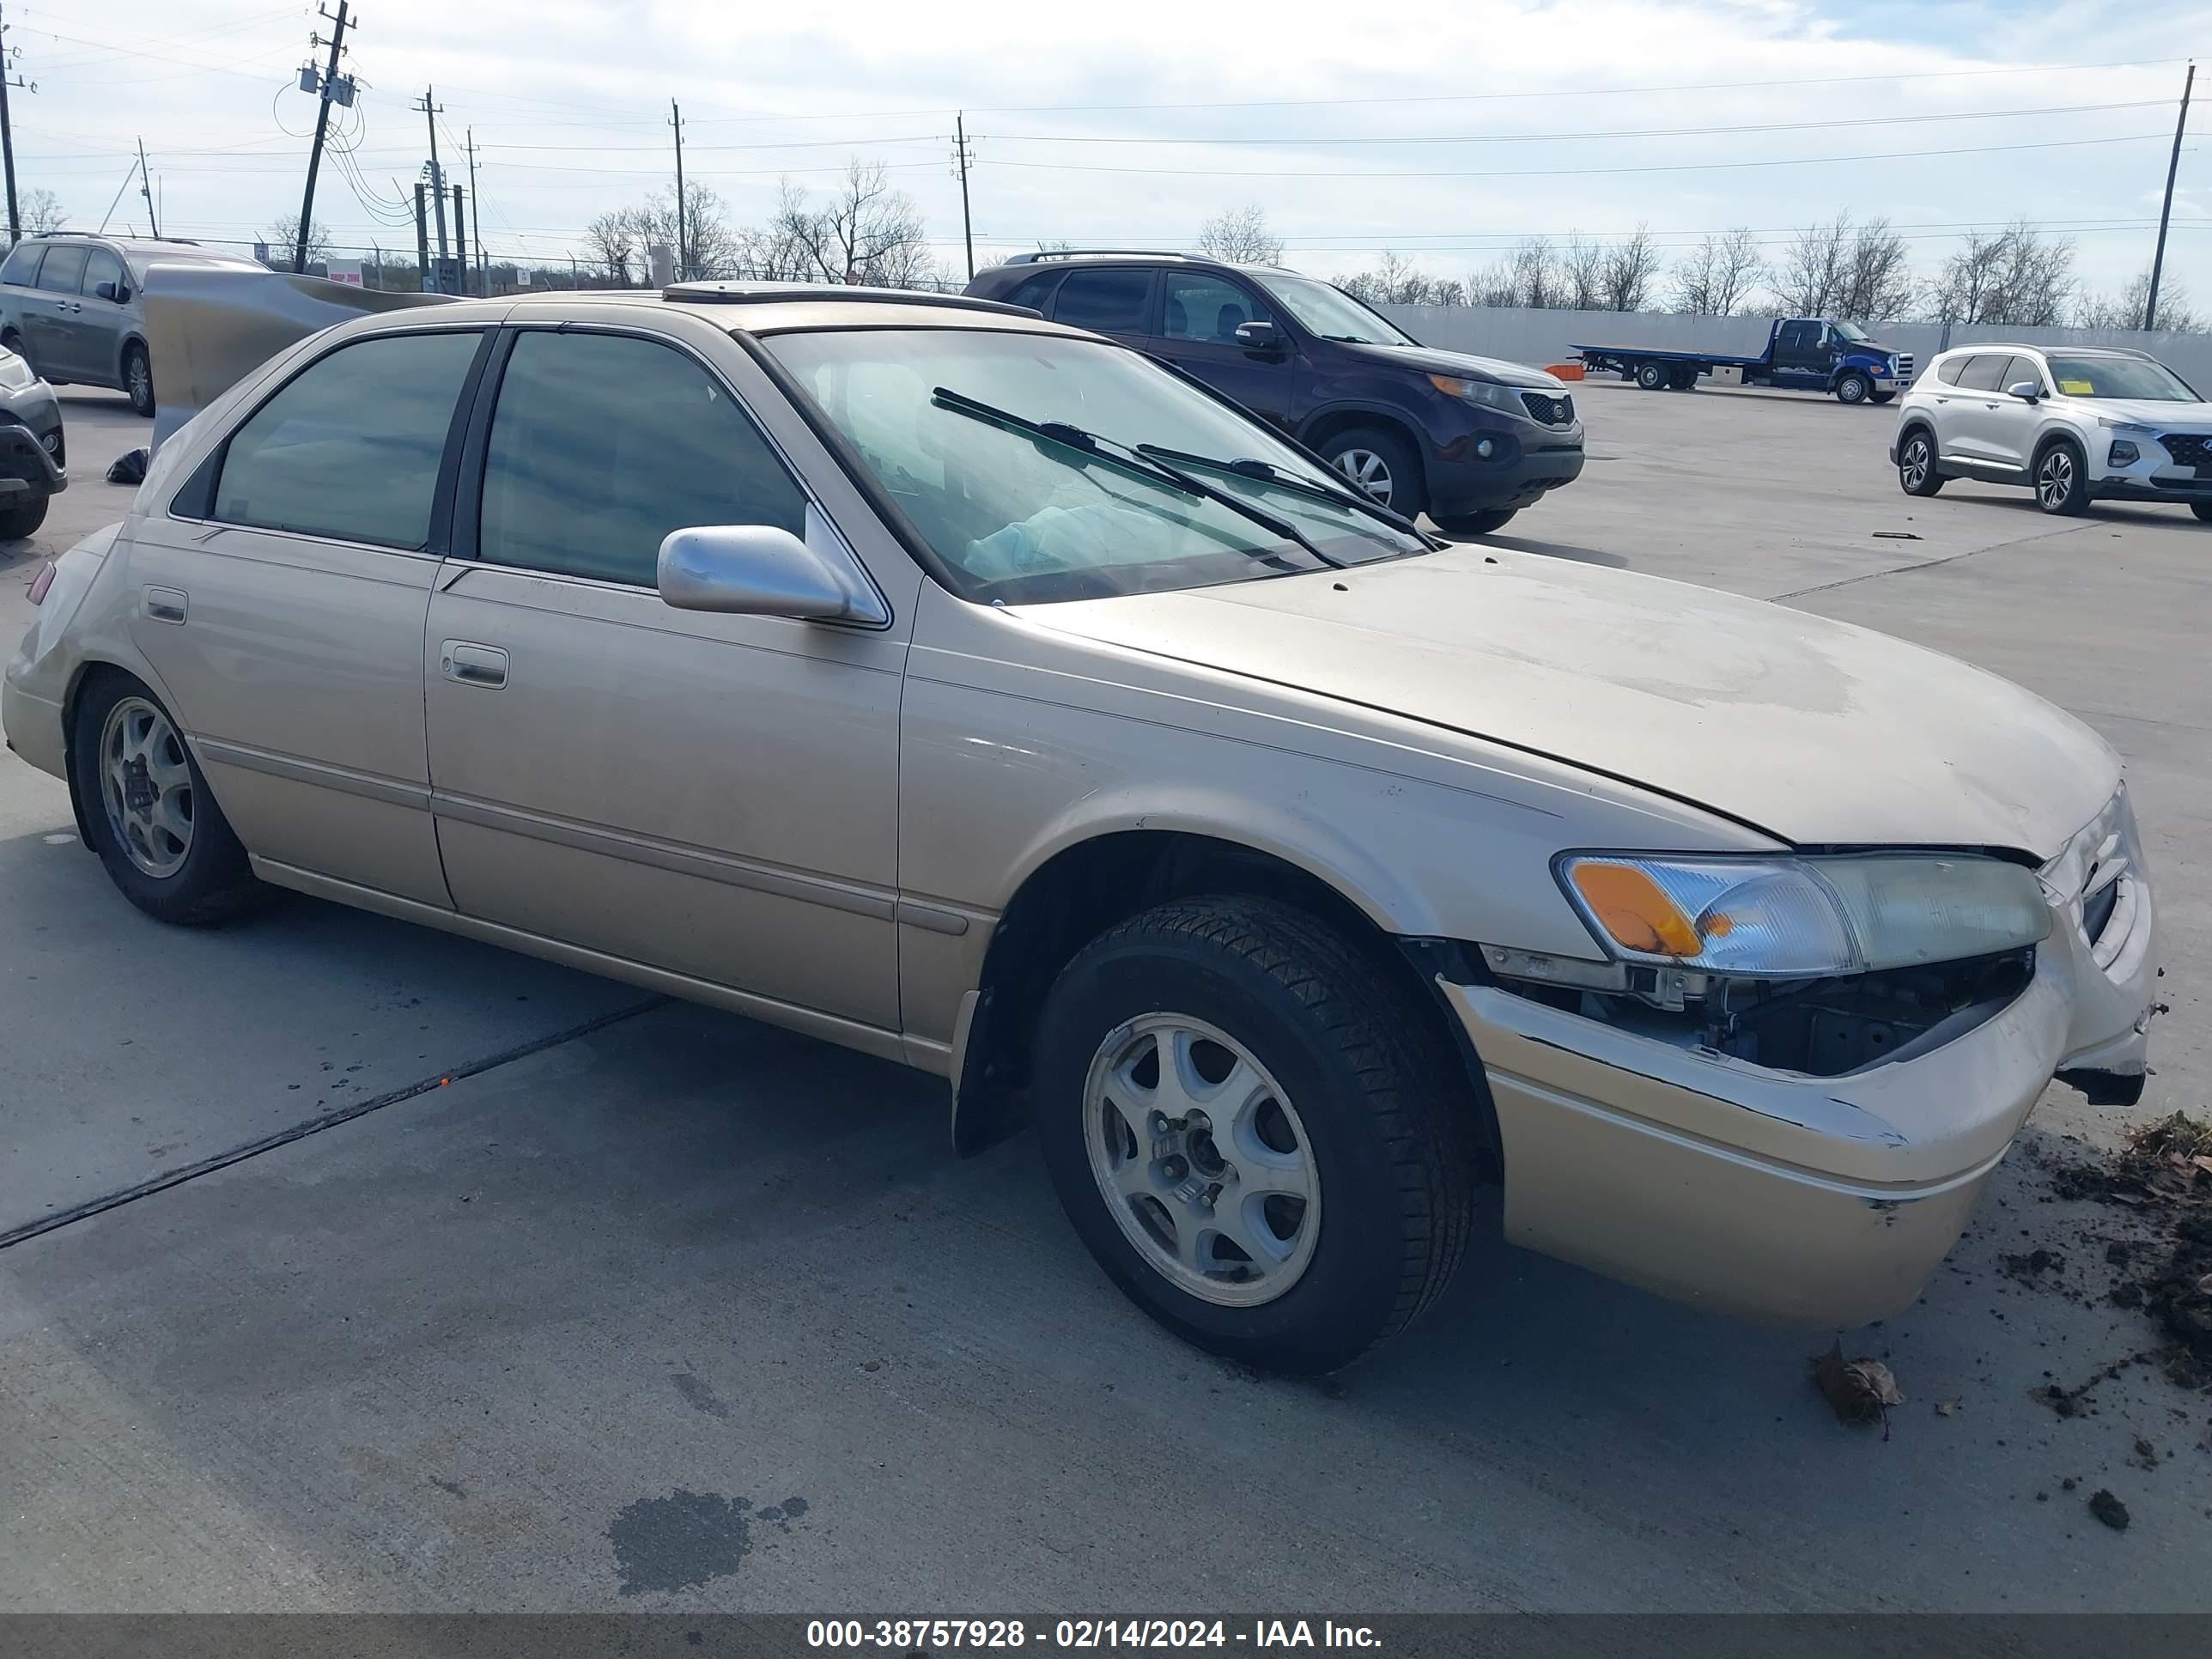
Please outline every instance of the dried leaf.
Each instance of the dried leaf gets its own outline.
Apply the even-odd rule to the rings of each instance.
[[[1956,1400],[1938,1401],[1934,1407],[1939,1415],[1948,1417],[1955,1415],[1959,1410],[1960,1402]]]
[[[1838,1340],[1826,1352],[1811,1358],[1813,1380],[1841,1421],[1849,1424],[1883,1423],[1885,1440],[1888,1437],[1887,1408],[1905,1403],[1889,1368],[1881,1362],[1863,1357],[1845,1361]]]
[[[2197,1169],[2207,1174],[2212,1174],[2212,1158],[2203,1154],[2198,1154],[2194,1156],[2191,1161]]]

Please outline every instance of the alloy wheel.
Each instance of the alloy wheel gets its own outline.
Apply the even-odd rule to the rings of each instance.
[[[1335,459],[1336,468],[1378,502],[1386,506],[1390,503],[1393,483],[1389,465],[1382,457],[1371,450],[1352,447],[1342,453]]]
[[[2069,453],[2062,446],[2051,448],[2038,469],[2038,492],[2040,503],[2048,510],[2054,510],[2064,504],[2072,494],[2075,482],[2075,467]]]
[[[1908,441],[1901,461],[1900,471],[1904,486],[1908,491],[1919,489],[1926,482],[1931,461],[1928,443],[1924,438],[1917,436]]]
[[[103,726],[98,751],[103,804],[110,827],[132,866],[157,880],[175,875],[190,854],[193,838],[194,794],[191,769],[180,739],[167,715],[146,699],[126,696],[111,709]]]
[[[1214,1026],[1192,1017],[1161,1012],[1118,1027],[1100,1044],[1089,1069],[1083,1103],[1085,1143],[1098,1190],[1125,1237],[1153,1269],[1188,1293],[1218,1305],[1248,1307],[1274,1301],[1296,1285],[1311,1261],[1322,1220],[1319,1174],[1305,1127],[1286,1095],[1246,1048]]]

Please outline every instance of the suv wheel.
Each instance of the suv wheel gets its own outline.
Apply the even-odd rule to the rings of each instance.
[[[1409,447],[1393,434],[1377,428],[1354,428],[1338,434],[1322,447],[1320,453],[1335,468],[1379,502],[1411,520],[1425,507],[1425,489],[1419,463]]]
[[[39,530],[47,515],[50,497],[40,495],[22,504],[0,510],[0,542],[27,538]]]
[[[1853,405],[1869,401],[1873,391],[1871,381],[1864,374],[1854,371],[1844,374],[1836,383],[1835,394],[1839,403]]]
[[[1937,469],[1933,441],[1927,428],[1917,426],[1908,432],[1899,449],[1898,465],[1900,486],[1907,495],[1922,497],[1933,496],[1938,493],[1946,481]]]
[[[1188,1341],[1244,1363],[1301,1375],[1333,1371],[1405,1327],[1447,1284],[1474,1224],[1473,1101],[1462,1064],[1443,1035],[1359,946],[1309,914],[1275,900],[1216,896],[1169,902],[1112,928],[1079,953],[1051,989],[1041,1021],[1033,1092],[1042,1152],[1060,1201],[1083,1241],[1114,1281],[1152,1318]]]
[[[2085,464],[2081,450],[2072,441],[2061,438],[2049,442],[2037,459],[2033,480],[2038,504],[2045,514],[2074,517],[2086,511],[2089,501]]]
[[[155,392],[149,354],[143,345],[134,343],[126,349],[122,363],[124,386],[134,411],[142,416],[151,417],[155,414]]]
[[[2212,501],[2198,501],[2191,503],[2192,513],[2200,521],[2212,521]]]
[[[69,754],[74,784],[92,843],[113,882],[136,906],[162,921],[190,926],[222,921],[255,907],[269,892],[251,873],[246,853],[209,791],[204,776],[170,718],[142,683],[111,671],[82,693],[74,719]]]

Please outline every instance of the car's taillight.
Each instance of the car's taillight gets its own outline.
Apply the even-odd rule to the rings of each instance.
[[[50,560],[43,564],[30,583],[27,594],[29,603],[34,606],[40,605],[52,584],[56,568],[55,562]]]

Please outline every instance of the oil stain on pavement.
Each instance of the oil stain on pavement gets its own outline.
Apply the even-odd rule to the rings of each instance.
[[[734,1573],[755,1546],[755,1525],[766,1524],[787,1534],[810,1508],[805,1498],[791,1497],[776,1504],[756,1510],[749,1499],[675,1489],[669,1497],[641,1498],[620,1510],[607,1532],[624,1597],[694,1588]]]

